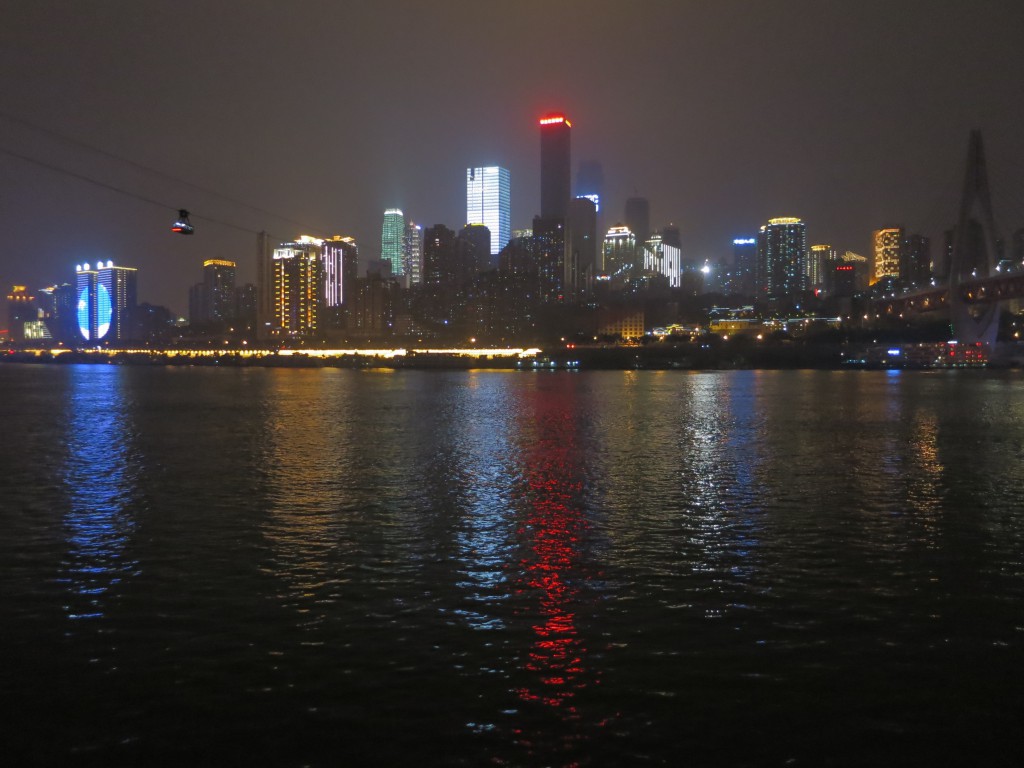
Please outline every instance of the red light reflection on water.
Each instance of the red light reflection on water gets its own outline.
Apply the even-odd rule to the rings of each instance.
[[[587,649],[577,625],[577,610],[587,575],[581,560],[581,539],[588,525],[581,508],[583,485],[576,431],[572,416],[570,391],[563,390],[557,393],[538,393],[533,419],[539,434],[524,449],[524,471],[526,478],[527,513],[520,525],[518,533],[526,551],[519,563],[520,578],[516,586],[517,596],[528,601],[533,597],[538,601],[527,609],[533,618],[534,639],[521,668],[529,673],[530,683],[515,690],[521,700],[549,708],[564,720],[579,720],[576,694],[597,681],[588,679],[584,665]],[[525,745],[528,736],[520,730],[519,735]]]

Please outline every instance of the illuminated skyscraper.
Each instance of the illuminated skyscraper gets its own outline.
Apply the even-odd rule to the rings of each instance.
[[[321,286],[319,292],[321,300],[321,314],[317,324],[332,328],[340,328],[343,324],[343,308],[352,302],[356,285],[358,252],[355,240],[351,237],[334,236],[321,242],[320,250],[321,270]]]
[[[807,288],[807,249],[806,226],[799,218],[781,217],[770,219],[767,225],[761,227],[758,239],[758,267],[757,282],[758,294],[770,298],[795,298]]]
[[[405,275],[403,258],[405,231],[405,218],[402,210],[395,208],[385,210],[382,229],[381,252],[381,259],[389,263],[391,267],[391,272],[393,276],[400,278]]]
[[[615,225],[608,230],[603,241],[602,254],[602,266],[603,272],[611,276],[624,273],[631,269],[634,265],[637,250],[635,237],[628,227],[621,225]]]
[[[403,246],[403,259],[409,285],[417,285],[422,282],[423,262],[423,228],[410,220],[406,225]]]
[[[549,114],[539,120],[541,144],[541,219],[565,219],[571,192],[571,152],[570,139],[571,123],[563,114]]]
[[[203,267],[203,281],[206,303],[207,321],[225,323],[231,321],[235,315],[235,288],[236,264],[232,261],[217,259],[205,260]]]
[[[76,265],[77,315],[80,339],[95,343],[103,341],[124,341],[130,337],[130,316],[137,303],[137,269],[115,266],[111,260],[97,264],[93,269],[90,264]]]
[[[903,237],[903,230],[899,227],[890,227],[873,231],[873,251],[872,272],[870,281],[872,285],[885,277],[900,278],[900,259]]]
[[[279,245],[273,252],[273,332],[286,336],[310,335],[317,331],[319,315],[321,266],[320,261],[322,240],[302,235],[297,241]]]
[[[831,245],[825,244],[818,244],[810,246],[810,253],[807,262],[807,284],[810,289],[826,289],[830,279],[834,272],[833,267],[837,260],[837,253]]]
[[[487,227],[491,234],[490,253],[492,262],[496,262],[496,256],[511,238],[510,199],[510,175],[507,169],[494,166],[467,169],[467,205],[466,224],[481,224]]]

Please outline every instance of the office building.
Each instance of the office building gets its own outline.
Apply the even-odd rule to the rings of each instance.
[[[900,275],[901,250],[903,239],[903,231],[901,227],[889,227],[873,231],[873,257],[870,284],[873,285],[883,278],[899,279]]]
[[[806,225],[797,217],[777,217],[769,220],[768,224],[761,227],[758,238],[757,290],[760,296],[771,299],[795,299],[807,289],[807,248]]]
[[[381,259],[389,264],[393,276],[400,278],[405,276],[403,259],[404,253],[405,227],[405,218],[402,210],[397,208],[390,208],[385,211],[382,226]]]
[[[467,204],[466,223],[485,225],[491,233],[490,255],[492,262],[496,264],[498,254],[511,238],[510,197],[510,175],[508,170],[495,166],[467,169]]]
[[[548,114],[539,120],[541,146],[541,219],[565,219],[571,194],[571,150],[570,139],[571,123],[563,114]]]

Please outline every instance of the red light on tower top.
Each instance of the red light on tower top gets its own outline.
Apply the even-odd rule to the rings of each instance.
[[[560,124],[564,123],[567,127],[571,127],[571,123],[563,114],[557,113],[551,113],[539,119],[539,124],[543,126],[548,125]]]

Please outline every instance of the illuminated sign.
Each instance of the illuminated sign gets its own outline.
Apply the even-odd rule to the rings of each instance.
[[[769,219],[769,225],[775,226],[780,225],[802,224],[801,219],[793,217],[780,217],[778,218]]]
[[[539,122],[540,125],[547,125],[560,124],[564,123],[567,127],[571,127],[571,123],[564,115],[558,114],[553,115],[549,115],[540,119]]]
[[[751,245],[756,244],[756,238],[737,238],[733,240],[733,245]]]

